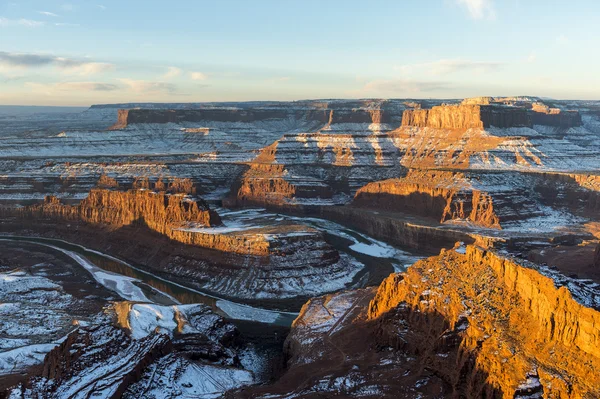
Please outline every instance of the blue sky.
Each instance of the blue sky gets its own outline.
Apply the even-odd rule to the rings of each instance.
[[[386,0],[271,1],[211,0],[142,1],[90,0],[86,1],[15,0],[0,2],[0,104],[71,105],[134,101],[182,101],[287,100],[314,98],[450,98],[484,95],[536,95],[557,98],[600,99],[600,3],[595,0],[438,0],[416,1]]]

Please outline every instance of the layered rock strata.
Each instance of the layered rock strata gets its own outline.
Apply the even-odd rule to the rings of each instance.
[[[500,228],[500,219],[494,208],[494,202],[490,193],[474,190],[466,180],[464,174],[440,171],[434,172],[411,171],[407,176],[401,179],[394,179],[371,183],[358,190],[353,201],[354,206],[365,207],[376,209],[405,212],[433,218],[443,223],[449,220],[467,220],[479,226],[493,228]]]
[[[599,364],[600,312],[584,302],[590,296],[600,300],[600,291],[590,286],[591,291],[580,292],[576,281],[552,273],[526,261],[518,261],[472,246],[442,252],[437,256],[417,262],[403,274],[393,274],[380,285],[376,292],[369,290],[349,291],[313,299],[304,306],[285,343],[289,359],[287,373],[273,385],[235,392],[240,397],[267,397],[293,395],[297,398],[312,398],[321,395],[341,395],[364,398],[388,397],[425,398],[591,398],[599,395],[600,380],[596,370]]]
[[[205,234],[184,229],[190,224],[197,226],[213,227],[222,224],[218,214],[209,208],[203,200],[180,194],[174,195],[146,190],[134,190],[122,191],[103,189],[93,189],[79,205],[66,205],[54,197],[47,197],[42,204],[3,211],[10,215],[16,212],[20,218],[32,221],[47,219],[77,221],[105,226],[114,229],[134,224],[144,226],[165,236],[172,240],[182,243],[229,252],[265,256],[271,254],[270,243],[264,236],[211,234]]]
[[[565,128],[582,126],[581,115],[576,111],[564,111],[557,109],[551,109],[547,107],[534,107],[532,111],[522,106],[507,106],[496,103],[485,102],[481,105],[476,100],[475,103],[449,104],[434,107],[430,109],[419,109],[405,110],[403,114],[402,126],[428,127],[439,129],[469,129],[473,128],[480,129],[495,127],[501,128],[524,127],[533,128],[534,125],[541,125]]]
[[[236,328],[201,305],[165,306],[117,302],[106,308],[104,315],[99,315],[94,321],[94,325],[79,327],[45,357],[42,374],[11,390],[10,398],[30,399],[99,396],[106,398],[166,397],[221,394],[230,388],[252,383],[254,379],[253,373],[242,368],[239,357],[239,333]]]
[[[462,377],[467,377],[467,383],[461,389],[469,386],[468,377],[455,373],[463,368],[467,359],[474,361],[477,369],[487,374],[487,382],[507,395],[519,395],[524,386],[538,390],[548,397],[578,398],[599,396],[600,381],[594,371],[600,363],[599,343],[600,337],[600,312],[581,303],[583,298],[568,288],[574,289],[575,285],[557,286],[557,282],[536,270],[534,265],[525,267],[515,261],[475,247],[467,247],[465,255],[452,251],[442,251],[439,257],[419,262],[409,269],[405,275],[393,275],[382,283],[369,308],[368,318],[373,320],[385,317],[386,313],[402,304],[408,305],[414,314],[427,320],[427,314],[441,314],[449,324],[449,330],[460,330],[461,355],[449,361],[457,363],[444,372],[458,388]]]
[[[527,110],[520,108],[507,107],[490,105],[442,105],[429,109],[409,110],[405,110],[403,114],[402,126],[428,127],[439,129],[467,129],[476,128],[481,129],[493,126],[504,128],[513,127],[532,127],[532,122]]]

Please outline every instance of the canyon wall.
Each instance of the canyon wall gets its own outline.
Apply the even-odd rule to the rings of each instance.
[[[182,195],[174,195],[146,190],[137,190],[121,191],[102,189],[93,189],[85,199],[77,206],[64,205],[54,197],[47,197],[42,204],[24,208],[20,211],[28,218],[53,218],[65,220],[79,220],[90,223],[118,226],[128,225],[134,223],[143,223],[153,230],[165,235],[173,226],[191,222],[198,223],[205,226],[213,226],[221,224],[220,218],[216,212],[209,209],[207,204],[203,201]]]
[[[397,212],[405,212],[431,218],[442,223],[454,219],[467,220],[479,226],[493,228],[500,228],[500,219],[495,211],[493,197],[488,193],[470,188],[463,173],[436,171],[422,171],[410,170],[406,177],[399,179],[392,179],[370,183],[358,190],[353,201],[353,206]]]
[[[311,104],[307,106],[300,106],[296,108],[288,107],[260,107],[250,108],[220,107],[189,109],[150,109],[146,108],[118,109],[117,122],[109,129],[114,130],[122,129],[131,124],[150,123],[164,124],[169,123],[194,122],[242,122],[246,123],[270,120],[306,120],[321,123],[325,126],[333,124],[346,123],[357,123],[372,124],[391,123],[395,120],[399,122],[401,110],[390,106],[382,106],[374,108],[364,108],[338,107],[334,104],[319,106],[319,104]]]
[[[600,175],[594,174],[548,173],[544,173],[534,186],[535,190],[540,193],[544,203],[556,206],[563,206],[568,208],[576,214],[585,216],[597,220],[600,209]]]
[[[521,108],[517,108],[485,105],[444,105],[440,106],[436,106],[428,110],[405,110],[403,114],[402,126],[429,127],[439,129],[454,129],[487,128],[491,126],[502,127],[532,127],[531,120],[526,110]]]
[[[553,112],[531,111],[524,107],[508,106],[493,104],[479,104],[466,103],[458,105],[442,105],[426,109],[404,110],[401,126],[427,127],[439,129],[461,129],[498,127],[502,128],[519,127],[527,127],[531,128],[535,125],[545,125],[565,128],[581,126],[582,122],[580,112],[574,111]]]
[[[409,306],[408,318],[431,314],[441,314],[449,323],[449,330],[458,330],[464,354],[473,354],[476,368],[485,372],[489,383],[508,395],[517,394],[525,388],[534,388],[546,397],[561,398],[597,397],[600,393],[600,376],[595,372],[600,366],[600,312],[579,303],[565,286],[558,288],[553,280],[532,268],[523,266],[512,259],[501,257],[492,252],[469,245],[463,255],[454,251],[442,251],[439,256],[418,262],[402,274],[392,275],[383,282],[369,306],[368,316],[370,320],[385,319],[386,314],[399,306]],[[461,364],[445,364],[446,371],[442,371],[451,381],[453,371],[461,368]]]
[[[113,229],[131,225],[142,225],[171,239],[181,243],[234,253],[266,256],[272,253],[271,243],[262,235],[208,234],[185,229],[190,224],[209,227],[221,225],[221,219],[215,211],[209,209],[204,201],[179,194],[174,195],[146,190],[136,190],[120,191],[104,189],[92,189],[88,197],[76,205],[67,205],[54,197],[47,197],[43,203],[16,209],[4,208],[1,213],[5,216],[17,216],[26,222],[35,223],[40,220],[70,221],[101,225]]]
[[[532,103],[532,121],[534,125],[546,125],[565,128],[572,127],[582,126],[582,121],[580,113],[577,111],[564,111],[558,108],[552,108],[542,103]]]

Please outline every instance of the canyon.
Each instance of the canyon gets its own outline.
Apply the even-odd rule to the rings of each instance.
[[[554,101],[536,97],[482,97],[460,100],[311,100],[290,102],[174,103],[98,104],[81,112],[47,121],[42,117],[20,116],[0,128],[0,296],[5,327],[0,330],[0,397],[21,398],[101,397],[148,398],[187,396],[236,398],[395,397],[418,398],[590,398],[599,396],[600,334],[600,101]]]

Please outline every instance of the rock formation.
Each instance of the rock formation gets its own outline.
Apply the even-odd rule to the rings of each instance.
[[[429,127],[439,129],[467,129],[476,128],[480,129],[487,128],[494,126],[502,128],[515,127],[532,127],[531,119],[526,109],[493,105],[443,105],[434,107],[430,109],[410,110],[405,110],[403,115],[402,126]]]
[[[108,129],[114,130],[123,129],[132,124],[152,123],[156,124],[209,121],[224,122],[257,122],[265,120],[283,120],[291,118],[308,120],[324,124],[341,123],[391,123],[395,116],[395,112],[386,107],[365,109],[364,104],[357,102],[357,106],[349,109],[339,109],[338,104],[319,104],[306,106],[301,104],[296,109],[266,104],[262,106],[249,108],[241,107],[205,107],[193,109],[166,109],[146,108],[118,109],[117,122]]]
[[[146,190],[132,190],[124,191],[101,189],[93,189],[89,194],[78,206],[63,205],[56,197],[47,197],[42,204],[25,208],[21,212],[26,218],[53,218],[67,220],[79,220],[90,223],[110,225],[117,227],[137,223],[142,223],[162,234],[169,234],[173,227],[189,222],[197,223],[206,226],[213,226],[221,224],[218,214],[209,208],[203,200],[183,195],[174,195]]]
[[[393,274],[380,285],[376,293],[371,290],[349,291],[314,299],[305,305],[294,323],[285,345],[290,360],[287,373],[273,385],[234,392],[241,397],[266,397],[293,393],[296,398],[312,398],[317,394],[374,397],[438,398],[442,397],[487,398],[540,398],[589,398],[599,396],[600,378],[596,372],[600,361],[598,341],[600,337],[599,310],[582,303],[589,295],[578,291],[572,280],[554,280],[551,273],[526,262],[504,257],[473,246],[442,251],[440,255],[417,262],[403,274]],[[600,293],[596,288],[591,288],[598,304]]]
[[[417,263],[404,275],[393,275],[383,282],[369,307],[369,319],[378,319],[402,303],[407,304],[417,314],[439,313],[448,321],[450,330],[460,329],[461,351],[474,355],[477,368],[487,374],[487,381],[507,395],[518,394],[523,386],[539,389],[546,397],[593,397],[599,395],[600,380],[594,371],[600,361],[598,349],[600,312],[581,303],[582,298],[573,293],[565,286],[558,288],[555,281],[532,268],[523,266],[511,259],[502,258],[491,252],[468,246],[465,255],[452,251],[442,252],[439,257]],[[445,372],[457,383],[462,379],[456,373],[463,366],[459,358],[451,360],[459,362]],[[535,387],[527,385],[535,380]]]
[[[582,126],[581,115],[576,111],[562,111],[558,109],[552,109],[542,104],[534,103],[531,110],[517,102],[504,99],[500,100],[488,98],[467,99],[460,104],[447,104],[427,109],[404,110],[402,121],[402,126],[429,127],[439,129],[465,129],[476,128],[480,129],[492,127],[506,128],[515,127],[527,127],[531,128],[535,125],[545,125],[565,128]]]
[[[105,314],[97,317],[93,326],[81,326],[66,337],[66,339],[45,357],[41,375],[30,379],[10,392],[11,398],[31,399],[98,396],[108,398],[172,397],[182,395],[210,395],[253,382],[254,376],[251,372],[242,368],[238,356],[239,342],[236,338],[240,332],[232,325],[200,305],[164,307],[148,304],[136,304],[118,302],[106,308]],[[165,374],[155,379],[157,368]],[[236,375],[237,380],[230,382],[229,375]],[[192,316],[189,320],[185,312],[191,312]],[[177,319],[169,320],[174,314]]]
[[[565,111],[555,108],[550,108],[542,104],[534,104],[533,109],[534,112],[531,113],[532,121],[533,125],[546,125],[564,128],[577,127],[582,125],[582,121],[580,113],[576,111]]]
[[[0,134],[0,232],[7,234],[59,239],[107,253],[172,284],[216,296],[226,314],[297,310],[306,302],[285,344],[289,366],[278,381],[228,393],[233,398],[348,396],[355,397],[598,398],[598,327],[600,247],[597,238],[600,204],[600,103],[596,101],[557,101],[526,97],[481,97],[443,105],[442,100],[318,100],[314,101],[103,105],[59,122],[42,119],[3,119]],[[48,357],[38,385],[30,384],[15,392],[27,398],[33,385],[48,395],[75,383],[101,364],[100,384],[113,386],[125,398],[194,394],[185,373],[196,372],[194,381],[208,381],[203,392],[224,392],[237,377],[250,384],[247,371],[241,370],[230,345],[204,336],[174,337],[192,326],[184,311],[167,306],[127,302],[115,306],[118,327],[107,330],[84,324]],[[218,384],[197,371],[196,357],[208,360]],[[15,306],[10,326],[34,305]],[[133,338],[142,319],[149,337]],[[211,209],[208,204],[230,208],[260,207],[269,209]],[[113,374],[117,359],[131,360]],[[123,345],[106,349],[105,337]],[[214,336],[226,336],[221,326],[215,326]],[[12,272],[2,274],[7,281],[19,276]],[[408,271],[385,278],[392,269]],[[429,253],[437,256],[409,265]],[[275,323],[290,319],[278,312]],[[55,289],[35,295],[57,296]],[[0,267],[10,268],[1,253]],[[193,314],[202,325],[205,314]],[[32,314],[35,322],[48,313]],[[118,265],[106,271],[122,273]],[[3,339],[1,345],[20,345]],[[69,295],[84,283],[76,282]],[[358,287],[381,284],[378,289]]]
[[[408,175],[401,179],[392,179],[368,184],[357,191],[353,202],[354,206],[410,213],[432,218],[442,223],[449,220],[467,220],[483,227],[500,228],[500,219],[495,210],[492,196],[488,193],[473,189],[465,178],[465,174],[459,173],[436,171],[423,172],[419,171],[410,171]]]

